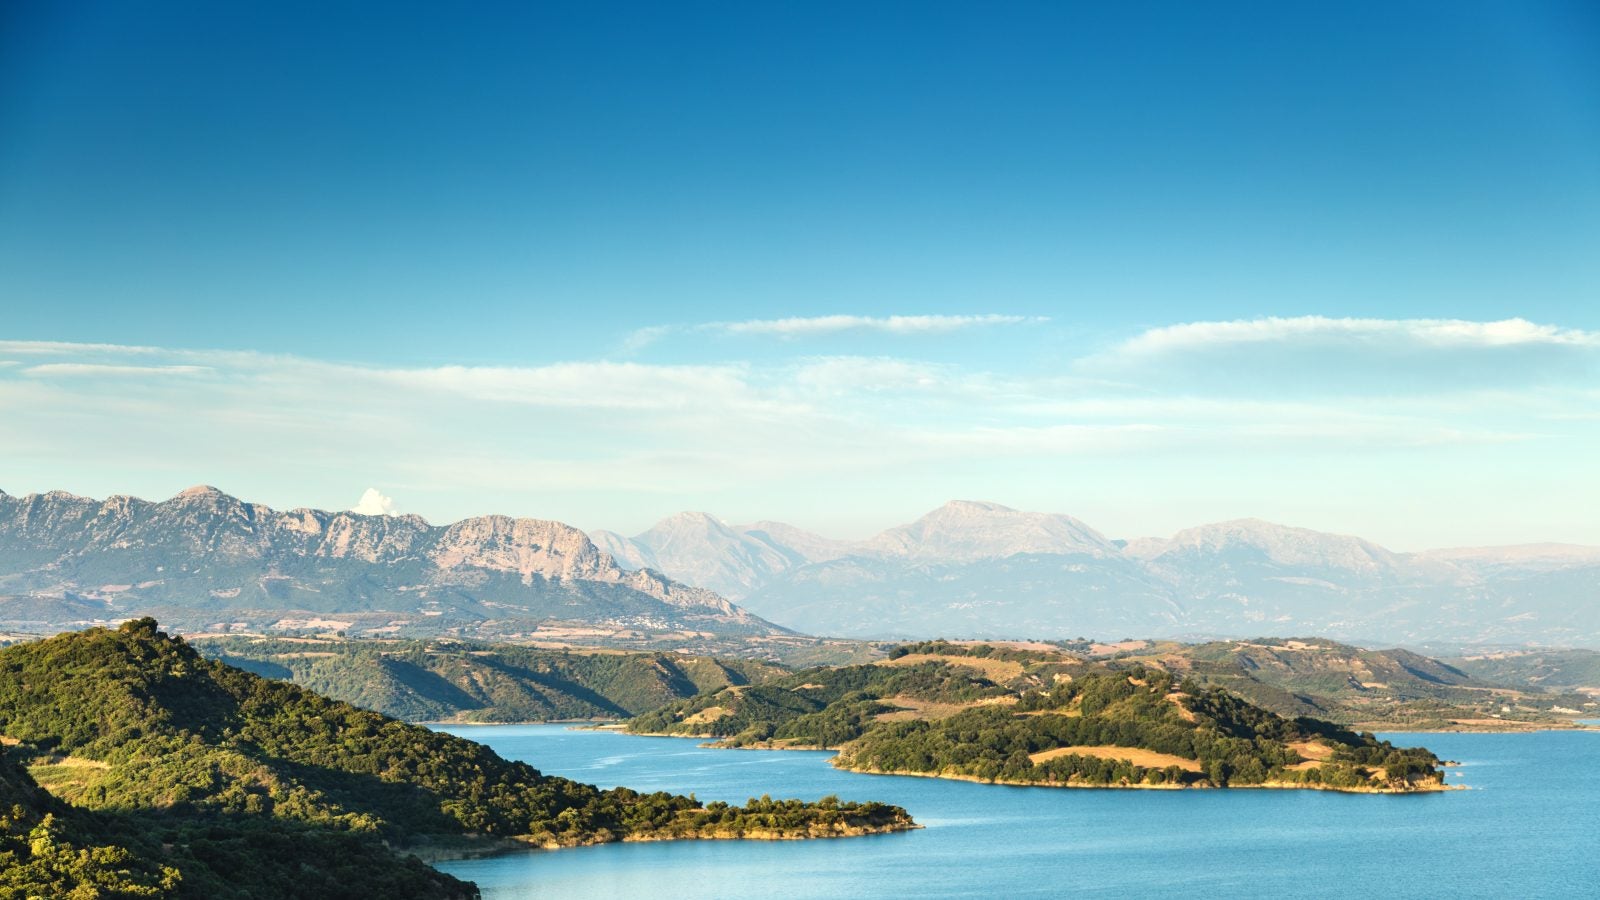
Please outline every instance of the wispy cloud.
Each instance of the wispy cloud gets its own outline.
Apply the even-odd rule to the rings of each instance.
[[[1303,397],[1421,395],[1445,396],[1483,390],[1592,385],[1600,368],[1600,333],[1515,318],[1496,320],[1339,318],[1306,316],[1224,321],[1200,321],[1148,329],[1101,351],[1073,361],[1077,373],[1110,379],[1169,396],[1178,391],[1225,397]]]
[[[149,346],[51,341],[0,340],[0,352],[21,355],[52,355],[96,353],[115,353],[121,355],[167,354],[173,351],[162,348]]]
[[[1187,323],[1150,329],[1116,347],[1119,353],[1140,355],[1251,344],[1298,343],[1339,344],[1402,344],[1417,347],[1454,348],[1483,348],[1540,345],[1600,347],[1600,333],[1534,323],[1520,318],[1483,322],[1452,319],[1392,319],[1305,316]]]
[[[209,366],[187,365],[160,365],[148,366],[81,363],[48,363],[26,367],[21,374],[36,377],[97,377],[184,376],[204,374],[214,370]]]
[[[345,377],[376,382],[407,389],[443,393],[471,399],[533,406],[652,411],[685,410],[712,407],[738,407],[750,410],[769,408],[772,402],[752,389],[744,365],[655,365],[609,362],[571,362],[529,367],[478,367],[452,366],[406,369],[372,369],[350,366],[338,367]]]
[[[766,335],[787,338],[813,337],[855,331],[879,332],[897,335],[939,334],[979,327],[1033,323],[1048,321],[1047,317],[994,314],[976,315],[924,315],[875,317],[852,315],[837,315],[716,323],[707,324],[704,328],[732,335]]]
[[[1048,322],[1050,317],[1001,314],[864,316],[840,315],[713,322],[679,326],[657,325],[634,330],[622,342],[622,351],[632,353],[675,333],[708,333],[729,336],[760,336],[791,340],[859,332],[906,336],[944,334],[974,328]]]

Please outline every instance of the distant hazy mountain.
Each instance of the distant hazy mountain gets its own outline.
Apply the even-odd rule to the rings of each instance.
[[[991,502],[952,501],[907,525],[888,529],[858,547],[860,554],[946,563],[1005,558],[1021,554],[1117,556],[1118,548],[1098,532],[1070,516],[1017,511]]]
[[[119,495],[100,501],[60,492],[14,497],[0,492],[0,621],[15,626],[58,626],[153,613],[178,626],[330,619],[348,620],[355,631],[516,635],[547,621],[652,629],[689,629],[733,633],[770,632],[775,629],[707,589],[680,584],[649,569],[624,570],[575,528],[553,521],[484,516],[436,527],[415,516],[389,516],[297,509],[281,513],[201,485],[160,503]]]
[[[1553,544],[1396,553],[1363,539],[1248,519],[1199,526],[1169,537],[1114,541],[1070,516],[1018,511],[990,503],[957,501],[856,545],[830,541],[769,522],[759,531],[729,527],[702,513],[692,528],[680,515],[631,540],[610,536],[632,565],[653,565],[672,577],[717,588],[760,616],[809,633],[871,638],[1140,636],[1314,634],[1353,640],[1470,644],[1527,641],[1569,645],[1600,644],[1600,548]]]
[[[799,566],[831,559],[843,554],[848,546],[782,523],[764,522],[749,526],[730,526],[704,512],[685,512],[666,518],[632,539],[609,531],[592,532],[591,537],[599,548],[611,554],[622,567],[635,569],[647,567],[680,573],[674,578],[707,588],[737,600],[762,587],[781,574]]]

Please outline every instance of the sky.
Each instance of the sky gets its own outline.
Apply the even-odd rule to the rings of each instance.
[[[1537,541],[1600,542],[1600,6],[1587,2],[606,4],[42,3],[0,5],[0,489],[162,498],[200,482],[270,505],[416,512],[437,523],[495,511],[634,533],[676,510],[707,510],[732,523],[777,519],[840,537],[864,537],[958,497],[1075,515],[1113,537],[1148,536],[1244,515],[1368,537],[1394,549]]]

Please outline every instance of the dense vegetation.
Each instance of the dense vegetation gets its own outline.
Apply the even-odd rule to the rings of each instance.
[[[807,671],[754,688],[735,688],[681,702],[630,721],[630,731],[718,736],[723,746],[827,746],[841,749],[836,765],[866,771],[914,773],[1013,783],[1100,786],[1297,786],[1360,790],[1420,790],[1442,785],[1439,759],[1424,749],[1405,749],[1315,719],[1282,717],[1226,692],[1153,669],[1115,669],[1052,653],[928,642],[893,650],[888,664]]]
[[[13,753],[0,753],[0,898],[53,897],[159,897],[177,887],[177,870],[149,863],[124,846],[104,842],[106,838],[90,833],[96,830],[93,819],[51,799],[31,778]]]
[[[389,641],[228,637],[195,641],[196,648],[204,655],[263,676],[293,681],[325,696],[408,721],[507,722],[625,718],[704,691],[759,682],[783,673],[779,667],[753,661],[657,653],[579,652],[451,641]]]
[[[401,722],[203,658],[183,641],[158,632],[155,621],[143,618],[115,630],[93,629],[0,650],[0,733],[31,757],[33,777],[82,816],[94,809],[115,838],[91,853],[111,859],[125,846],[137,862],[130,877],[135,886],[163,877],[178,895],[200,897],[446,897],[470,894],[472,888],[387,848],[512,838],[552,847],[632,839],[818,836],[901,829],[912,824],[902,809],[876,804],[755,800],[743,807],[700,804],[690,797],[596,787],[542,774],[526,764],[506,761],[476,743]],[[37,828],[42,819],[20,814],[8,829]]]

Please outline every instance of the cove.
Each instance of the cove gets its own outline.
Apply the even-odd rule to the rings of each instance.
[[[440,862],[439,869],[478,882],[486,899],[697,897],[782,898],[1118,895],[1503,897],[1574,896],[1600,888],[1600,858],[1592,851],[1600,826],[1600,732],[1381,735],[1402,745],[1422,745],[1461,764],[1447,779],[1471,790],[1419,795],[1357,795],[1295,790],[1079,790],[998,786],[915,777],[865,775],[834,770],[825,751],[709,750],[689,739],[642,737],[537,724],[533,726],[451,726],[441,729],[489,745],[504,757],[527,761],[544,771],[601,785],[695,793],[702,800],[742,802],[752,796],[871,799],[904,805],[925,829],[908,833],[860,838],[791,842],[723,841],[626,844]]]

